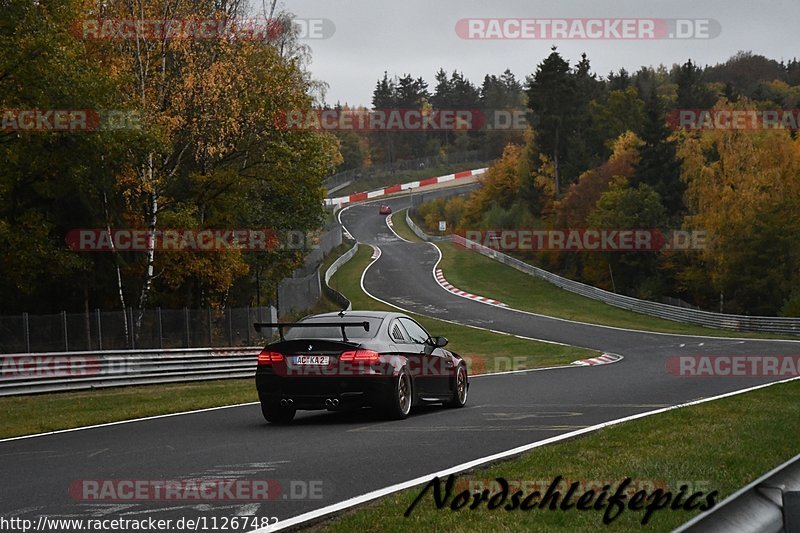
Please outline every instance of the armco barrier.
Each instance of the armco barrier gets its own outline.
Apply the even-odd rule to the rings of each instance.
[[[428,242],[436,241],[449,240],[449,236],[447,237],[431,236],[427,234],[420,228],[415,224],[410,215],[410,208],[405,213],[406,221],[409,227],[415,235],[416,235],[421,239]]]
[[[325,198],[325,206],[333,206],[373,199],[392,194],[409,191],[419,188],[483,175],[487,169],[483,168],[481,169],[469,170],[452,174],[425,179],[386,187],[372,191],[353,194],[347,196],[335,198]]]
[[[549,282],[565,290],[624,309],[669,320],[700,325],[711,328],[796,335],[800,335],[800,318],[751,316],[722,314],[643,300],[610,292],[562,277],[457,235],[452,235],[442,238],[429,236],[415,224],[407,211],[406,218],[412,231],[424,240],[429,241],[446,239],[528,274]]]
[[[741,331],[750,331],[797,335],[800,334],[800,319],[796,318],[731,315],[678,307],[656,302],[652,302],[614,293],[565,278],[528,264],[522,261],[459,236],[453,234],[449,239],[455,243],[494,259],[523,272],[545,280],[565,290],[621,308],[648,315],[675,321],[691,323],[708,327]]]
[[[731,531],[761,533],[777,533],[781,532],[794,533],[800,531],[800,454],[735,493],[707,512],[699,515],[674,531],[678,533],[693,533],[698,532],[725,533]]]
[[[157,384],[218,379],[253,377],[260,347],[241,348],[208,348],[165,350],[130,350],[91,352],[66,352],[8,355],[0,355],[0,396],[65,391],[72,391],[128,385]]]
[[[442,155],[423,157],[410,160],[404,160],[345,171],[326,177],[322,182],[329,194],[354,182],[372,178],[390,176],[399,172],[416,171],[427,168],[433,168],[445,165],[461,164],[476,161],[485,161],[488,157],[486,150],[473,150]]]
[[[352,303],[340,292],[330,287],[329,282],[334,274],[357,253],[359,246],[357,241],[350,250],[338,258],[328,269],[325,274],[325,278],[324,289],[330,298],[339,304],[343,310],[352,310]]]

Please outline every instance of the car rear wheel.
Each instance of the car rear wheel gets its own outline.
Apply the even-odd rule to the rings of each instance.
[[[278,402],[261,401],[262,414],[267,422],[278,424],[287,424],[292,421],[296,413],[296,409],[288,406],[281,406]]]
[[[393,386],[389,397],[387,400],[386,414],[388,418],[397,420],[406,418],[410,412],[412,401],[412,382],[411,377],[404,367],[393,382]]]
[[[444,405],[451,407],[458,408],[462,407],[466,404],[468,392],[468,384],[466,368],[462,365],[458,367],[456,375],[452,399]]]

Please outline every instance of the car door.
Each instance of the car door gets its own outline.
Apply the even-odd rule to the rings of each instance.
[[[420,391],[428,395],[441,396],[447,394],[449,383],[446,367],[447,362],[442,351],[426,342],[430,336],[426,330],[415,321],[409,318],[402,317],[398,319],[409,338],[415,354],[415,358],[418,362],[418,367],[413,369],[416,376],[415,380]]]

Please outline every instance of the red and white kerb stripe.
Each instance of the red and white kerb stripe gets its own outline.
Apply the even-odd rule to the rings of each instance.
[[[572,365],[583,366],[593,366],[610,364],[615,363],[623,359],[623,356],[612,354],[605,353],[598,357],[594,358],[586,359],[575,361],[571,363]]]
[[[339,205],[376,198],[400,192],[436,184],[467,178],[484,174],[487,168],[470,170],[438,177],[428,178],[423,180],[394,185],[389,187],[368,192],[361,192],[342,197],[325,199],[325,206],[335,205]]]
[[[458,296],[495,306],[503,307],[507,307],[507,305],[501,302],[485,297],[472,294],[461,290],[455,287],[446,280],[441,269],[437,269],[435,273],[435,279],[440,286],[446,290]]]

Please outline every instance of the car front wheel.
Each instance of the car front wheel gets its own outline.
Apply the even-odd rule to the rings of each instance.
[[[468,385],[467,372],[465,367],[462,365],[458,367],[456,375],[452,399],[445,404],[449,407],[453,407],[458,408],[462,407],[466,404],[468,392]]]

